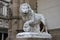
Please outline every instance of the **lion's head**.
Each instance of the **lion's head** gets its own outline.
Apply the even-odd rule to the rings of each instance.
[[[20,9],[19,9],[22,15],[26,15],[30,13],[29,12],[33,11],[32,10],[29,4],[28,3],[24,3],[20,5]]]

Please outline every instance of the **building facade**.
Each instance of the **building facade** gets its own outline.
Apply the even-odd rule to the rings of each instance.
[[[6,39],[8,36],[8,26],[9,26],[7,18],[8,17],[7,13],[8,15],[8,8],[9,2],[6,0],[0,0],[0,40],[6,40]]]

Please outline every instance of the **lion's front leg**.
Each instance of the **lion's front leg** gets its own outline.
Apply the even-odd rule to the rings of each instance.
[[[23,30],[26,32],[30,32],[31,28],[30,29],[29,23],[25,22],[27,23],[24,23]]]
[[[31,20],[27,21],[24,23],[23,30],[27,32],[31,32],[31,25],[30,25],[33,21],[34,20]]]

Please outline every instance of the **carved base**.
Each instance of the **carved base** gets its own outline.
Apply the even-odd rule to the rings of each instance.
[[[16,36],[16,38],[52,38],[52,37],[49,33],[43,32],[44,33],[40,32],[38,33],[36,32],[21,32],[23,33],[18,33]]]

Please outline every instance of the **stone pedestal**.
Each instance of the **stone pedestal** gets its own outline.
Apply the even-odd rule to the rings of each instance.
[[[17,39],[18,37],[18,40],[51,40],[52,37],[49,33],[43,32],[44,33],[40,32],[42,33],[38,32],[40,33],[32,32],[21,32],[23,33],[18,33],[16,36]]]
[[[48,39],[36,38],[18,38],[18,40],[51,40],[53,39]]]

